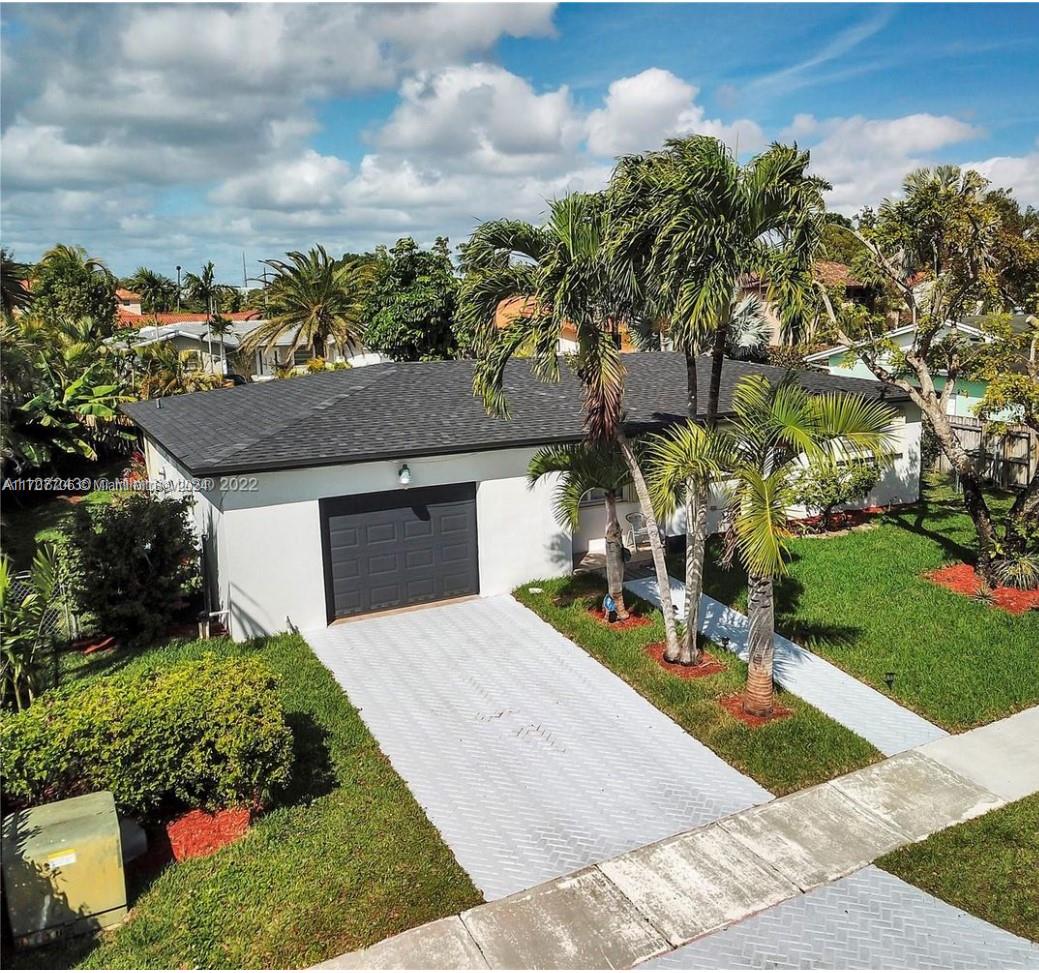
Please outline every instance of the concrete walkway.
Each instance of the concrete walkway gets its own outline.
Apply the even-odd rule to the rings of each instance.
[[[316,654],[336,677],[383,750],[468,874],[488,900],[505,896],[670,835],[769,800],[771,795],[684,731],[608,669],[508,595],[356,620],[305,634]]]
[[[1020,795],[1039,791],[1039,707],[961,736],[962,748],[941,743],[906,752],[827,783],[730,816],[713,824],[645,846],[530,890],[409,931],[367,949],[325,962],[324,968],[631,968],[658,957],[665,966],[755,967],[770,966],[872,968],[876,966],[1039,968],[1039,947],[965,914],[867,866],[885,852],[999,807]],[[776,930],[787,930],[762,963],[759,949]],[[670,952],[695,940],[693,948]]]
[[[777,634],[774,639],[774,672],[776,682],[868,741],[887,756],[946,737],[947,733],[910,710],[799,645]],[[729,638],[728,648],[746,662],[750,620],[744,615],[703,594],[700,609],[700,631],[715,644],[723,646],[723,639]],[[655,605],[660,605],[657,582],[655,577],[631,579],[624,584],[628,590]],[[671,577],[671,595],[679,617],[685,618],[685,590],[683,582]]]

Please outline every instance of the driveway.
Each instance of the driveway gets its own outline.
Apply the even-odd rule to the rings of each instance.
[[[490,901],[770,799],[771,795],[685,732],[612,673],[509,596],[497,596],[355,621],[304,634],[320,659],[331,670],[464,869]]]

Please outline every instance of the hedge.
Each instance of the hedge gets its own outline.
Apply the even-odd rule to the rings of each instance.
[[[247,804],[263,806],[290,777],[293,738],[281,706],[273,673],[259,660],[246,657],[219,660],[208,655],[200,660],[130,676],[113,675],[76,690],[48,692],[23,712],[4,716],[0,723],[0,741],[4,755],[2,787],[6,807],[25,807],[99,790],[112,791],[120,811],[147,816],[175,802],[192,807],[222,807]]]

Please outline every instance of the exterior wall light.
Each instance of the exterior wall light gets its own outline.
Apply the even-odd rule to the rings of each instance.
[[[406,486],[410,484],[412,479],[412,474],[407,464],[405,462],[400,468],[398,472],[398,479],[401,485]]]

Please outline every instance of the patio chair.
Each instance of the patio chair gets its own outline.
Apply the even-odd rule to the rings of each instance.
[[[650,536],[650,529],[643,514],[636,512],[627,514],[625,518],[629,526],[628,531],[628,546],[632,551],[647,550],[651,549]],[[658,526],[658,533],[663,543],[666,537]]]

